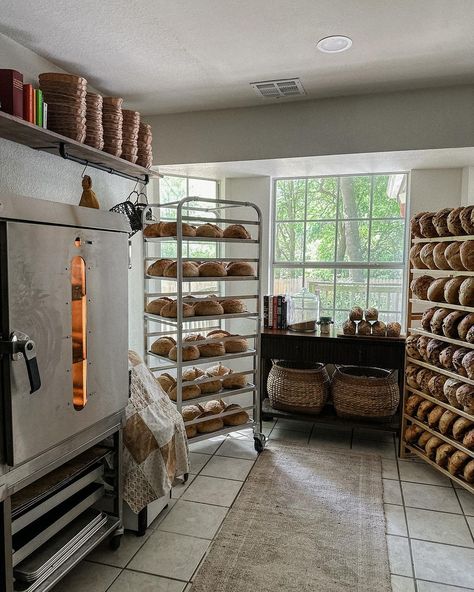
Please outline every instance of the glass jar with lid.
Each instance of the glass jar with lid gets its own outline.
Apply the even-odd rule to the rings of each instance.
[[[319,319],[320,303],[320,299],[319,292],[312,293],[304,286],[300,291],[290,296],[289,300],[288,323],[288,329],[299,332],[315,332],[317,328],[317,323]]]

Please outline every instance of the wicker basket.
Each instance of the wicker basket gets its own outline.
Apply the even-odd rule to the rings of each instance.
[[[336,367],[332,380],[332,395],[335,409],[338,416],[345,418],[360,418],[378,421],[387,421],[397,412],[400,396],[395,372],[378,368],[352,366]]]
[[[268,377],[267,388],[272,407],[276,409],[312,414],[320,414],[328,398],[330,380],[325,366],[319,363],[311,364],[294,363],[285,361],[274,362]]]

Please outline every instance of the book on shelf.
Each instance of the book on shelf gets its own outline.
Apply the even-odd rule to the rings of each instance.
[[[43,108],[42,127],[45,129],[47,129],[47,122],[48,104],[43,101]]]
[[[34,87],[30,84],[23,84],[23,119],[31,123],[35,123],[35,107],[34,103],[35,99]]]
[[[277,329],[287,329],[287,299],[286,295],[264,295],[264,328]]]
[[[9,114],[23,119],[23,75],[18,71],[10,69],[0,69],[0,110]]]
[[[35,122],[39,127],[43,127],[43,94],[41,90],[42,89],[35,89],[36,107],[36,118]]]

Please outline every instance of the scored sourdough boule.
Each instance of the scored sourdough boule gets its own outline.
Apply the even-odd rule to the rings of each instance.
[[[351,310],[349,314],[349,320],[354,321],[359,321],[363,320],[364,316],[364,312],[362,308],[358,306],[354,306]]]
[[[255,270],[251,264],[247,262],[231,262],[227,266],[226,270],[229,276],[255,276]]]
[[[435,309],[433,315],[432,313],[431,320],[429,326],[427,330],[435,334],[442,335],[443,333],[443,325],[444,319],[452,312],[448,309],[444,308],[438,308],[440,309]],[[423,318],[422,321],[423,324]]]
[[[421,356],[424,361],[428,361],[427,351],[427,347],[429,342],[431,338],[426,336],[421,336],[419,340],[418,341],[418,346],[419,352]]]
[[[176,222],[163,222],[161,228],[161,237],[173,237],[177,236],[178,227]],[[185,236],[192,237],[196,236],[196,229],[192,226],[184,222],[182,225],[182,235]]]
[[[460,242],[454,242],[449,244],[445,251],[445,256],[447,261],[450,268],[457,271],[461,271],[466,270],[462,262],[460,252]]]
[[[423,243],[417,243],[412,246],[409,253],[409,257],[412,267],[416,269],[427,269],[427,267],[424,263],[421,258],[420,253],[423,247]]]
[[[474,313],[469,313],[461,320],[457,328],[459,338],[462,340],[466,340],[467,335],[471,327],[474,326]]]
[[[451,235],[448,227],[447,222],[448,217],[452,210],[452,208],[445,208],[438,211],[433,217],[433,224],[437,232],[438,236],[442,237]]]
[[[415,237],[419,238],[423,238],[423,234],[421,232],[420,225],[419,223],[422,216],[428,213],[429,212],[420,212],[411,218],[410,223],[410,228],[411,232]]]
[[[467,277],[463,282],[460,287],[459,294],[459,303],[463,306],[467,306],[471,307],[474,306],[474,277]]]
[[[215,261],[210,262],[205,262],[200,265],[198,269],[200,276],[209,277],[223,277],[227,276],[227,272],[225,267],[222,263]]]
[[[423,275],[411,281],[410,288],[411,290],[416,297],[417,298],[423,300],[427,300],[428,290],[431,284],[435,279],[431,276]]]
[[[408,415],[413,416],[415,413],[417,409],[419,404],[424,400],[422,396],[417,394],[410,394],[407,398],[405,402],[405,411]]]
[[[450,444],[445,443],[439,446],[436,451],[435,461],[438,465],[442,467],[446,467],[448,463],[450,457],[456,450],[456,448]]]
[[[451,312],[444,318],[443,323],[443,334],[447,337],[455,339],[459,338],[458,337],[458,326],[461,321],[466,315],[467,313],[463,311],[456,310]]]
[[[160,315],[161,313],[162,308],[172,301],[170,298],[165,297],[161,297],[161,298],[156,299],[149,302],[146,306],[146,312],[147,312],[151,314],[156,314]]]
[[[170,265],[173,261],[169,259],[161,259],[156,261],[149,266],[147,270],[147,275],[154,276],[163,277],[165,269]]]
[[[463,282],[466,278],[462,276],[460,276],[449,279],[444,288],[444,298],[447,303],[454,304],[459,304],[459,294],[460,288]]]
[[[182,264],[182,277],[199,277],[199,271],[198,267],[195,263],[188,261],[184,261]],[[174,261],[167,266],[164,270],[164,277],[169,277],[176,278],[178,271],[178,265],[176,261]]]
[[[460,217],[462,212],[464,208],[463,207],[459,207],[452,210],[448,216],[447,221],[448,228],[451,235],[456,236],[460,236],[466,234],[462,226]]]
[[[251,239],[251,236],[244,226],[238,224],[234,224],[225,228],[223,232],[223,238]]]
[[[205,316],[220,315],[224,314],[224,310],[220,303],[215,300],[206,299],[197,302],[194,306],[194,311],[196,316]]]
[[[223,231],[217,225],[209,223],[201,225],[196,228],[196,236],[198,237],[223,238]]]
[[[444,292],[445,286],[450,279],[451,278],[439,278],[432,281],[427,291],[427,297],[429,301],[436,302],[444,302],[445,300]]]
[[[420,257],[422,261],[426,268],[433,269],[438,269],[435,263],[434,258],[434,250],[436,243],[426,243],[423,247],[420,252]]]
[[[433,219],[435,215],[432,211],[421,216],[419,220],[419,226],[423,237],[428,238],[433,238],[438,236],[437,231],[433,223]]]
[[[435,374],[437,375],[431,377],[428,383],[428,388],[429,394],[440,401],[447,402],[447,398],[444,394],[444,385],[447,380],[446,376],[439,374]]]
[[[465,206],[460,214],[460,222],[462,227],[464,231],[467,235],[474,235],[474,219],[473,221],[474,206]]]
[[[408,356],[414,359],[421,359],[421,354],[419,353],[418,346],[419,335],[413,334],[407,336],[405,343],[406,352]]]
[[[465,269],[470,271],[474,271],[474,241],[466,241],[461,243],[460,250],[460,254],[461,262]]]
[[[421,320],[421,325],[424,330],[430,332],[432,331],[430,323],[433,316],[439,309],[436,307],[431,307],[426,310],[423,313]]]
[[[435,245],[433,252],[433,258],[437,269],[444,270],[449,270],[450,268],[448,263],[446,259],[445,253],[447,246],[451,243],[444,242],[440,242]]]

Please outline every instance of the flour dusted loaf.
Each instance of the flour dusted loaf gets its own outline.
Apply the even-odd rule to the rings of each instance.
[[[461,405],[457,402],[456,392],[459,387],[463,385],[462,382],[452,378],[449,378],[444,385],[443,391],[446,398],[450,405],[456,408],[461,408]]]
[[[410,287],[411,291],[412,291],[416,298],[423,300],[427,300],[428,290],[432,282],[435,281],[434,278],[428,275],[423,275],[411,281]]]
[[[176,341],[171,337],[162,337],[153,342],[150,348],[151,352],[158,355],[166,357],[169,353],[172,348],[176,345]]]
[[[225,412],[232,412],[230,415],[224,416],[223,421],[226,426],[237,426],[245,424],[249,421],[249,416],[247,412],[241,408],[241,406],[237,404],[231,404],[225,407]]]
[[[440,309],[435,309],[430,322],[429,326],[427,330],[438,335],[443,334],[443,323],[446,317],[450,314],[451,310],[444,308],[438,308]],[[423,320],[422,318],[422,323],[424,328]]]
[[[155,378],[165,392],[166,393],[173,387],[176,385],[176,381],[171,375],[167,373],[162,373],[159,377]]]
[[[464,355],[462,359],[462,365],[469,379],[474,380],[474,350],[469,350],[469,352]]]
[[[467,333],[466,336],[465,340],[469,343],[474,343],[474,326],[470,328]]]
[[[224,425],[222,418],[215,416],[215,413],[209,412],[203,412],[198,418],[203,420],[196,424],[197,429],[198,433],[209,433],[223,429]]]
[[[445,342],[434,339],[431,339],[428,344],[427,349],[427,354],[429,362],[436,366],[441,366],[440,359],[440,355],[441,351],[445,348]]]
[[[412,364],[408,364],[406,367],[405,372],[406,380],[409,386],[413,388],[418,389],[418,384],[416,378],[417,374],[419,370],[419,366]]]
[[[446,402],[447,400],[444,394],[444,385],[447,380],[446,376],[440,374],[436,374],[429,379],[428,386],[428,391],[430,395],[442,402]]]
[[[420,252],[420,256],[421,260],[426,268],[433,269],[437,269],[434,259],[434,250],[436,243],[426,243],[422,248]]]
[[[161,309],[161,316],[169,318],[177,318],[178,309],[176,300],[168,303]],[[194,309],[193,305],[183,303],[183,317],[189,317],[194,316]]]
[[[409,357],[416,359],[421,359],[421,356],[418,350],[418,345],[419,335],[414,334],[407,336],[405,343],[406,352]]]
[[[439,357],[439,361],[442,367],[448,370],[453,369],[453,356],[457,348],[453,345],[448,345],[443,348],[440,353]]]
[[[420,212],[411,218],[410,223],[410,228],[412,235],[418,238],[423,238],[423,234],[421,233],[420,224],[420,220],[422,216],[428,213],[429,212]]]
[[[409,257],[412,267],[416,269],[426,269],[427,265],[423,262],[420,254],[423,247],[423,243],[415,243],[411,248],[409,253]],[[433,255],[434,257],[434,252]]]
[[[191,400],[200,396],[201,392],[199,385],[190,385],[186,386],[182,385],[182,400],[185,401]],[[177,401],[178,393],[178,385],[176,385],[169,389],[168,394],[169,398],[173,401]]]
[[[432,307],[426,310],[425,310],[422,316],[421,321],[421,325],[424,330],[430,332],[432,331],[430,323],[435,312],[439,310],[437,307]]]
[[[467,306],[471,307],[474,306],[474,277],[467,277],[462,283],[459,290],[459,303],[463,306]]]
[[[190,361],[195,360],[200,358],[200,352],[198,347],[193,345],[187,345],[182,347],[182,361]],[[169,359],[176,361],[177,359],[178,351],[177,346],[173,346],[170,350],[168,354]]]
[[[364,320],[363,320],[358,323],[357,332],[358,335],[370,335],[371,333],[371,327],[370,323]]]
[[[432,221],[435,228],[438,236],[442,237],[451,235],[447,224],[447,220],[449,215],[451,211],[451,208],[446,208],[437,212],[433,217]]]
[[[448,216],[447,221],[448,228],[451,235],[456,236],[464,235],[465,233],[461,223],[461,213],[463,210],[462,206],[452,210]]]
[[[224,310],[222,306],[218,301],[209,299],[205,299],[197,302],[194,306],[194,309],[196,316],[207,316],[220,315],[224,314]]]
[[[418,349],[421,356],[424,361],[428,361],[427,351],[427,347],[431,337],[421,336],[418,341]]]
[[[461,259],[460,248],[460,242],[454,242],[449,244],[445,251],[445,256],[447,261],[450,268],[457,271],[461,271],[466,270],[464,266]]]
[[[468,332],[469,332],[470,328],[474,326],[474,313],[469,313],[459,323],[457,328],[459,339],[466,340]]]
[[[467,413],[474,415],[474,387],[468,384],[461,384],[456,391],[456,398],[458,403],[463,409]]]
[[[474,241],[466,241],[461,243],[460,248],[460,257],[462,265],[465,269],[470,271],[474,271]]]
[[[433,238],[438,236],[437,231],[433,223],[433,219],[435,215],[432,211],[423,215],[419,220],[419,225],[422,236],[426,238]]]
[[[467,314],[463,311],[456,310],[451,312],[444,318],[443,323],[443,334],[447,337],[457,339],[458,335],[458,326],[462,320]]]
[[[463,365],[463,359],[465,355],[469,353],[470,350],[466,348],[457,348],[453,355],[453,365],[455,370],[459,375],[463,376],[467,376],[467,373]]]
[[[462,210],[460,214],[460,222],[463,229],[466,234],[470,235],[474,235],[474,221],[473,216],[474,210],[474,206],[465,206]]]
[[[433,257],[436,267],[441,270],[446,270],[450,269],[449,265],[446,259],[445,253],[447,246],[451,243],[443,242],[439,242],[441,243],[436,243],[433,252]]]
[[[385,336],[387,329],[386,324],[382,321],[376,321],[372,324],[371,331],[372,335],[377,336]]]
[[[368,321],[376,321],[378,320],[379,312],[376,307],[369,307],[369,308],[365,310],[364,315],[365,320]]]
[[[247,384],[247,379],[245,375],[241,373],[236,373],[230,370],[228,374],[223,378],[222,382],[224,389],[235,389],[244,388]]]
[[[449,278],[438,278],[431,282],[427,292],[427,297],[429,301],[436,302],[444,302],[445,300],[444,292],[445,286],[449,280]]]

